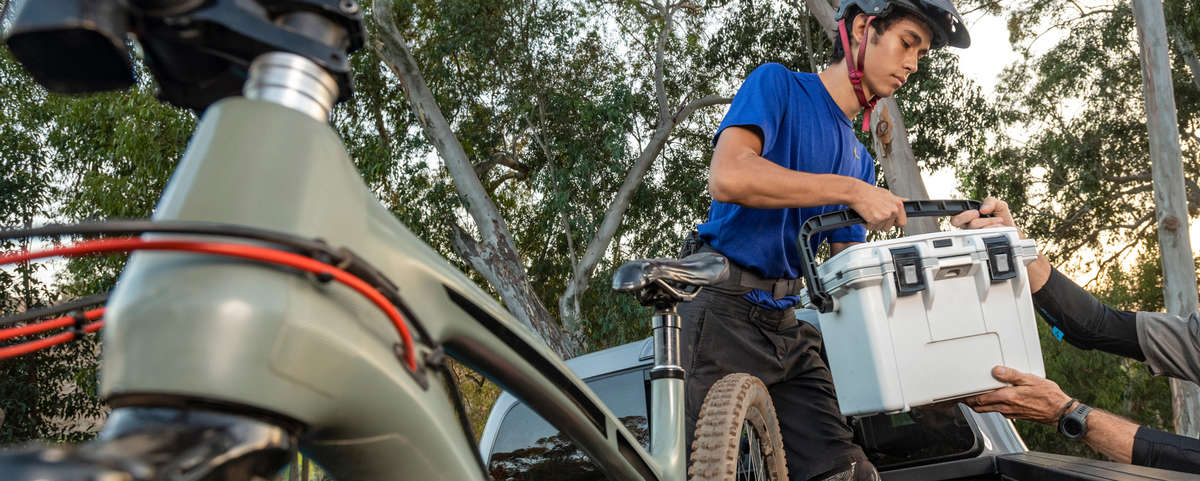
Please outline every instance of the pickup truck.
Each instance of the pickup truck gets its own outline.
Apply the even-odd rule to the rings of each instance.
[[[918,481],[965,480],[980,481],[1084,480],[1196,480],[1198,475],[1032,451],[1028,450],[1011,421],[995,413],[979,414],[961,404],[932,408],[916,408],[906,413],[852,418],[856,438],[886,481]],[[596,466],[563,435],[509,393],[502,393],[492,408],[480,441],[480,451],[494,480],[585,481],[606,479]],[[646,447],[649,443],[648,416],[649,371],[653,362],[653,340],[646,339],[570,359],[567,364]]]

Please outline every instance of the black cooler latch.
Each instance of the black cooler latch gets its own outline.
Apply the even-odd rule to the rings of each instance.
[[[991,282],[994,283],[1017,277],[1017,267],[1014,261],[1013,249],[1008,237],[1001,235],[983,239],[987,250],[989,271],[991,278]]]
[[[895,269],[895,280],[899,295],[904,296],[913,294],[927,289],[922,260],[919,252],[915,246],[907,246],[890,249]]]

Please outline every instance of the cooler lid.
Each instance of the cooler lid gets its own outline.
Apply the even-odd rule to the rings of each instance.
[[[850,247],[818,266],[817,271],[828,292],[833,293],[848,283],[858,280],[886,275],[896,272],[896,258],[901,256],[918,261],[925,267],[937,265],[939,259],[969,256],[981,262],[987,262],[989,255],[989,247],[995,246],[997,239],[1006,241],[1012,252],[1012,262],[1026,263],[1036,256],[1036,245],[1032,239],[1020,239],[1017,230],[1011,226],[994,228],[933,233],[859,244]],[[809,304],[808,292],[806,287],[801,293],[802,304]],[[1004,268],[1008,258],[998,259],[998,267]],[[908,267],[916,262],[899,262]],[[908,279],[916,273],[910,272]]]

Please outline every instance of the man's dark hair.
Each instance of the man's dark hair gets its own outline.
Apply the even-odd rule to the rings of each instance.
[[[895,8],[892,13],[885,17],[878,17],[871,22],[871,26],[875,31],[875,35],[870,36],[873,43],[890,28],[897,21],[906,18],[920,24],[928,26],[923,18],[916,14],[907,10],[899,8]],[[833,32],[834,44],[829,63],[832,64],[843,60],[845,54],[838,29],[834,28]],[[854,9],[852,11],[848,11],[846,15],[848,29],[852,29],[853,21],[862,10]]]

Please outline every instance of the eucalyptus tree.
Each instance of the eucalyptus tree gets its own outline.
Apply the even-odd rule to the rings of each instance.
[[[578,335],[582,325],[580,299],[622,228],[622,221],[638,196],[653,163],[667,150],[677,127],[700,108],[729,102],[729,96],[684,80],[698,73],[672,68],[685,65],[687,51],[697,49],[700,28],[713,9],[684,2],[629,2],[594,4],[547,1],[490,2],[408,2],[395,17],[388,3],[376,3],[377,51],[399,80],[423,133],[430,140],[448,170],[466,216],[449,209],[441,217],[449,221],[450,243],[456,255],[484,277],[518,318],[541,335],[556,351],[568,357],[576,352],[578,337],[567,336],[546,306],[553,298],[566,331]],[[553,297],[539,291],[530,275],[547,274],[542,284],[562,286]],[[525,258],[521,245],[529,245],[536,259],[567,265],[567,272]],[[604,23],[613,20],[622,36],[614,39]],[[676,237],[678,228],[659,232],[659,236]],[[614,16],[601,19],[590,12],[609,11]]]

